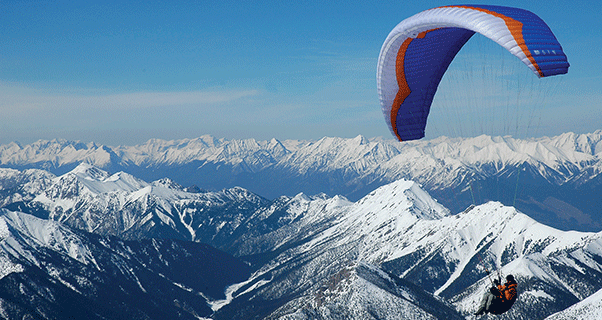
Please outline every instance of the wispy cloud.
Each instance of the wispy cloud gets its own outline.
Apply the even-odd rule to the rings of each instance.
[[[0,83],[0,143],[12,141],[34,141],[38,139],[50,139],[58,137],[78,140],[83,139],[101,140],[105,136],[109,140],[122,141],[133,137],[142,140],[169,132],[175,137],[200,135],[224,128],[232,119],[233,110],[239,109],[251,101],[262,99],[262,91],[253,89],[213,89],[194,91],[176,91],[109,93],[91,89],[42,87],[36,88],[21,86],[9,83]]]
[[[143,109],[147,108],[192,105],[203,106],[229,102],[258,95],[258,90],[222,90],[155,92],[139,92],[108,94],[102,94],[75,92],[63,93],[50,93],[45,89],[37,89],[0,84],[0,93],[3,98],[0,102],[0,112],[5,115],[18,113],[22,111],[32,111],[36,112],[53,111],[76,108],[90,109],[95,108],[106,109]]]

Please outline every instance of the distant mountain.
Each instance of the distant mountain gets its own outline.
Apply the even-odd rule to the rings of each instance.
[[[287,141],[228,140],[205,136],[199,138],[168,141],[153,139],[142,145],[110,147],[95,144],[61,140],[41,141],[27,145],[12,143],[0,146],[0,166],[22,170],[35,168],[43,169],[58,175],[66,174],[83,162],[110,172],[124,171],[147,181],[152,181],[168,177],[182,186],[195,186],[214,191],[240,186],[271,200],[283,195],[293,196],[299,193],[341,195],[353,200],[359,199],[378,187],[402,178],[418,182],[430,193],[453,212],[460,212],[470,205],[495,200],[518,208],[540,222],[566,230],[598,231],[602,229],[602,174],[602,130],[587,134],[567,133],[559,136],[525,140],[514,139],[510,137],[442,138],[401,143],[393,140],[374,139],[368,140],[361,136],[352,139],[324,138],[317,141]]]
[[[240,261],[207,245],[196,243],[159,239],[140,241],[122,241],[112,237],[104,237],[68,228],[54,221],[43,220],[29,215],[0,209],[0,317],[4,319],[205,319],[214,313],[207,302],[226,298],[223,293],[227,285],[245,280],[249,275],[249,267]]]

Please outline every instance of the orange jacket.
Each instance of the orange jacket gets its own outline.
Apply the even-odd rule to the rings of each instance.
[[[506,283],[505,285],[498,285],[498,289],[500,293],[498,297],[504,301],[513,302],[515,301],[517,296],[517,292],[516,290],[517,284],[514,282],[510,283]]]
[[[498,302],[491,306],[489,310],[490,314],[501,314],[509,310],[517,299],[517,282],[511,282],[504,285],[499,285],[498,287],[499,293],[494,301],[497,300]]]

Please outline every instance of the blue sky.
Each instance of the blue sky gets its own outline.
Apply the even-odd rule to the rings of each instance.
[[[60,138],[96,142],[111,145],[142,143],[151,138],[171,139],[192,138],[205,134],[231,139],[318,139],[324,136],[354,137],[358,135],[392,137],[383,121],[376,90],[376,65],[381,45],[391,29],[402,20],[423,10],[453,3],[440,1],[168,1],[6,1],[0,1],[0,144],[15,141],[30,143],[39,139]],[[602,62],[602,12],[597,1],[482,1],[478,3],[517,6],[534,12],[547,22],[563,46],[571,64],[570,71],[548,92],[544,104],[536,109],[538,124],[532,135],[554,135],[568,131],[584,133],[602,129]],[[452,123],[433,113],[432,130],[427,127],[427,137],[456,132],[435,129],[448,127],[464,128],[475,121],[461,118]],[[478,130],[457,133],[471,136]]]

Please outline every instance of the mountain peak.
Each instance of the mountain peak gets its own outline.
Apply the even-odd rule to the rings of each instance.
[[[427,193],[416,182],[403,179],[401,179],[387,185],[380,187],[356,203],[361,206],[372,207],[379,207],[381,212],[388,212],[392,214],[398,214],[408,208],[415,218],[430,220],[439,219],[445,216],[449,215],[449,210],[440,204]]]
[[[153,186],[166,188],[180,191],[184,191],[185,188],[180,185],[171,179],[169,178],[162,178],[151,183]]]
[[[104,180],[109,177],[109,173],[85,162],[82,162],[75,168],[71,171],[69,173],[77,176],[83,179],[94,181],[100,181]]]
[[[57,178],[58,181],[71,181],[73,180],[67,177],[76,177],[78,181],[84,185],[88,190],[96,194],[119,191],[125,191],[129,192],[143,188],[149,185],[149,184],[125,172],[119,172],[111,175],[107,172],[87,163],[81,162],[76,168],[62,176]]]
[[[353,143],[355,143],[359,145],[364,145],[369,143],[368,139],[366,139],[363,135],[359,135],[352,139]]]

